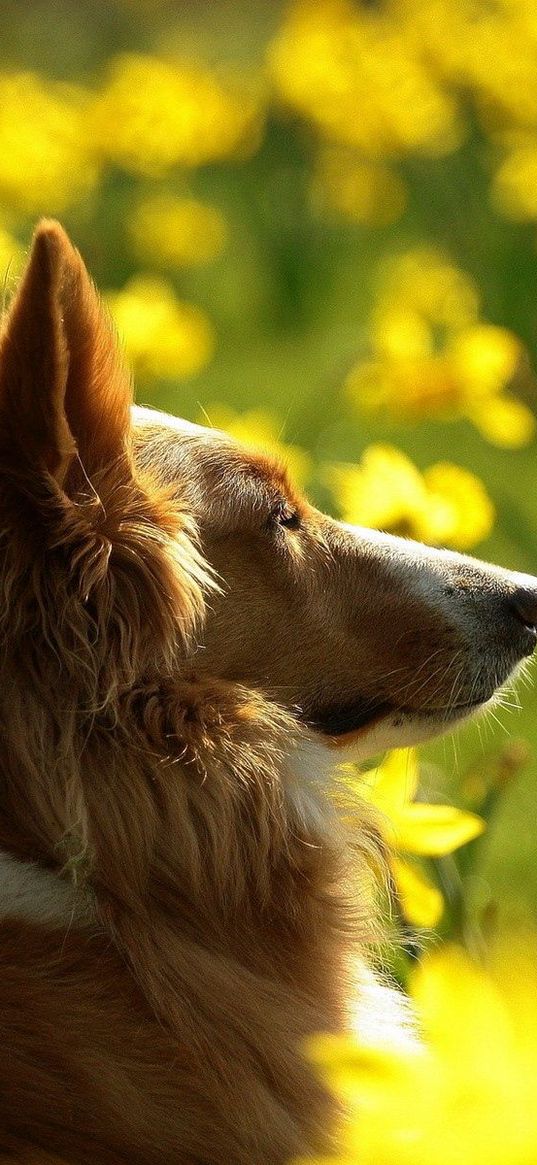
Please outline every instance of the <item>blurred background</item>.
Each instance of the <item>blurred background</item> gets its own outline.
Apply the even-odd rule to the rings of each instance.
[[[37,216],[54,214],[66,225],[105,297],[133,366],[139,401],[228,429],[247,440],[277,448],[316,502],[339,517],[477,554],[513,568],[537,573],[536,358],[537,354],[537,9],[533,0],[325,0],[291,4],[256,0],[36,0],[4,0],[0,10],[0,263],[6,300],[13,291]],[[441,835],[433,809],[404,834],[404,864],[393,870],[402,917],[414,925],[429,923],[473,948],[500,917],[517,922],[537,910],[537,708],[535,694],[521,688],[523,709],[499,708],[488,722],[414,754],[398,754],[375,778],[385,785],[395,778],[424,806],[454,805],[450,828]]]

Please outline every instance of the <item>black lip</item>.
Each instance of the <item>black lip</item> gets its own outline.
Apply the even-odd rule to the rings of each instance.
[[[406,713],[410,715],[437,715],[446,712],[453,712],[469,710],[479,707],[490,700],[496,689],[492,689],[479,695],[468,701],[462,701],[457,703],[419,708],[403,707],[399,707],[398,711]]]
[[[470,701],[448,706],[414,708],[399,706],[390,702],[361,697],[343,705],[335,704],[313,710],[301,717],[314,730],[328,736],[337,737],[358,731],[390,713],[400,717],[407,716],[426,719],[455,719],[480,707],[490,699],[494,693],[489,691]]]
[[[360,729],[371,723],[380,717],[397,710],[396,706],[389,702],[365,697],[359,697],[346,704],[335,704],[326,706],[321,709],[314,709],[303,717],[314,730],[330,736],[341,736]]]
[[[446,724],[464,717],[466,715],[483,707],[491,698],[494,693],[489,693],[471,701],[448,705],[420,709],[402,708],[398,710],[401,715],[418,717],[424,720],[435,720]]]

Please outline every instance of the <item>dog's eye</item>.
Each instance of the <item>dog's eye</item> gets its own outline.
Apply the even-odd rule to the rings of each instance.
[[[293,530],[299,528],[300,524],[300,518],[297,512],[291,509],[286,501],[281,501],[274,509],[272,515],[273,520],[280,526]]]

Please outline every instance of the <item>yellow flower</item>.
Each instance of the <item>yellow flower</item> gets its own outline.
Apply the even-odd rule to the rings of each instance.
[[[391,867],[403,914],[412,924],[430,927],[436,925],[442,914],[443,900],[440,892],[426,877],[419,866],[402,858],[402,854],[422,857],[440,856],[450,853],[481,834],[485,827],[483,820],[474,814],[443,804],[431,804],[415,801],[419,784],[419,769],[416,750],[412,749],[391,751],[380,766],[357,778],[349,778],[362,795],[381,811],[381,824],[392,852]]]
[[[212,328],[207,318],[199,308],[177,300],[172,285],[151,275],[140,275],[133,278],[121,291],[108,294],[107,301],[130,361],[138,374],[159,378],[185,377],[196,373],[212,358],[214,339]]]
[[[422,474],[406,455],[390,445],[374,444],[365,449],[360,465],[331,465],[325,472],[325,480],[332,490],[342,513],[343,520],[352,524],[381,529],[431,544],[467,550],[489,535],[494,523],[494,508],[482,482],[468,470],[444,461],[433,465]]]
[[[496,446],[515,449],[527,444],[533,439],[536,429],[535,416],[525,404],[513,397],[503,394],[491,400],[478,404],[474,404],[468,412],[475,425],[486,439]]]
[[[465,387],[465,395],[471,400],[479,399],[500,392],[513,377],[520,361],[523,349],[521,343],[515,335],[507,329],[487,324],[478,324],[460,331],[451,342],[449,352],[454,374]]]
[[[322,138],[356,151],[356,174],[329,183],[327,202],[360,221],[374,222],[376,209],[368,202],[374,182],[366,170],[371,160],[393,159],[410,153],[445,154],[457,148],[464,134],[463,107],[469,100],[495,147],[505,144],[508,149],[493,186],[497,207],[512,218],[537,218],[535,190],[537,110],[537,16],[533,0],[410,0],[395,0],[382,4],[353,4],[348,0],[296,0],[288,5],[282,25],[269,49],[269,69],[279,100],[310,121]],[[393,198],[393,183],[383,180]]]
[[[78,88],[46,82],[34,72],[0,74],[0,196],[4,204],[24,213],[60,212],[87,193],[96,184],[99,174],[92,144],[87,132],[88,95]]]
[[[302,0],[289,6],[283,25],[269,49],[269,67],[278,94],[283,101],[311,120],[325,136],[359,149],[371,157],[414,151],[436,154],[452,151],[460,141],[456,102],[424,63],[421,51],[403,31],[400,22],[384,10],[382,14],[353,5],[345,0]]]
[[[127,170],[149,177],[160,177],[177,165],[196,166],[243,152],[257,144],[260,126],[260,105],[257,97],[244,85],[223,83],[212,71],[200,65],[181,65],[151,56],[131,53],[119,55],[111,60],[107,82],[95,101],[93,112],[93,134],[106,156]]]
[[[404,253],[389,265],[385,273],[380,302],[374,318],[374,336],[381,338],[385,327],[383,315],[397,307],[406,312],[414,312],[425,321],[440,328],[459,329],[477,320],[480,302],[477,289],[472,279],[464,272],[455,266],[436,248],[421,246]]]
[[[494,204],[506,217],[521,221],[537,219],[537,137],[532,136],[514,145],[507,153],[496,173],[492,192]]]
[[[453,546],[462,551],[470,549],[490,535],[494,526],[495,516],[494,506],[483,484],[476,475],[464,468],[448,462],[438,462],[424,471],[423,479],[428,496],[428,510],[418,531],[418,539],[435,544]]]
[[[161,192],[145,198],[134,211],[129,224],[129,231],[137,254],[143,259],[172,266],[195,265],[210,261],[221,253],[226,243],[227,233],[225,221],[219,211],[192,198],[180,198],[168,192]]]
[[[398,173],[381,162],[368,160],[351,151],[336,147],[331,147],[321,151],[317,162],[314,184],[314,192],[321,202],[322,207],[329,211],[334,211],[353,221],[373,226],[386,226],[398,220],[404,212],[406,204],[406,189],[403,181]]]
[[[473,99],[485,130],[494,131],[499,125],[532,126],[537,122],[537,84],[534,65],[537,34],[535,6],[532,0],[501,0],[493,5],[483,0],[397,0],[396,7],[403,35],[410,38],[428,62],[435,76],[439,75],[451,86],[461,87]]]
[[[537,1140],[537,1109],[535,1105],[535,1082],[537,1075],[537,964],[535,940],[513,939],[494,952],[490,971],[479,968],[457,946],[446,947],[426,956],[413,979],[413,997],[419,1023],[425,1038],[423,1045],[363,1046],[355,1039],[321,1035],[311,1040],[309,1050],[327,1082],[347,1105],[348,1118],[342,1132],[341,1155],[320,1160],[315,1165],[489,1165],[534,1165]]]
[[[298,446],[281,442],[282,425],[278,417],[268,409],[256,408],[241,414],[220,403],[210,403],[200,418],[200,422],[224,430],[248,447],[267,453],[283,463],[289,470],[291,477],[299,486],[303,486],[311,476],[311,460],[308,454]]]
[[[386,274],[384,285],[372,318],[371,336],[373,353],[371,359],[356,366],[347,379],[346,390],[353,403],[368,410],[386,409],[400,417],[414,419],[437,414],[448,420],[465,415],[489,441],[504,447],[516,448],[531,441],[535,431],[535,417],[525,404],[506,394],[524,363],[526,354],[521,341],[508,329],[486,323],[479,319],[479,298],[473,282],[434,250],[418,249],[399,258]]]

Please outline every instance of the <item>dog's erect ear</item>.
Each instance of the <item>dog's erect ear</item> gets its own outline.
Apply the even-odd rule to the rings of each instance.
[[[130,424],[131,387],[110,326],[82,260],[59,223],[43,220],[36,229],[29,261],[17,293],[5,319],[0,340],[0,458],[15,462],[18,468],[46,469],[62,486],[74,457],[78,454],[88,474],[115,461],[125,450]]]

